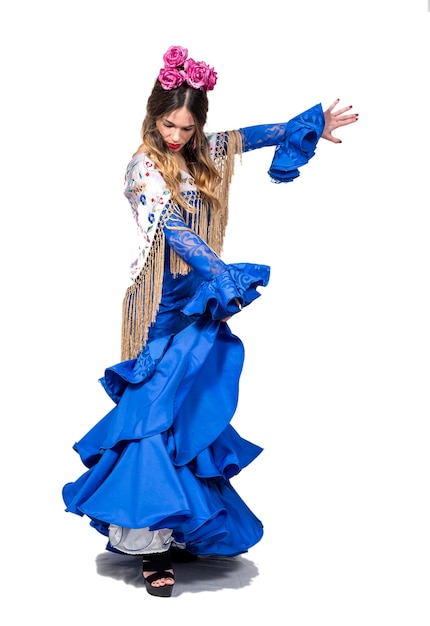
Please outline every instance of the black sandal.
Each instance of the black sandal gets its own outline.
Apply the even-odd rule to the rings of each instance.
[[[197,560],[198,556],[192,553],[185,548],[179,548],[175,546],[171,546],[170,551],[170,555],[172,563],[185,563],[192,562]]]
[[[174,584],[165,584],[164,586],[154,587],[151,583],[162,578],[171,578],[174,582],[175,578],[174,573],[167,571],[172,568],[169,551],[159,553],[145,554],[143,562],[143,575],[147,592],[151,595],[161,597],[170,597],[172,594]],[[154,573],[145,578],[144,573],[147,571],[153,571]]]

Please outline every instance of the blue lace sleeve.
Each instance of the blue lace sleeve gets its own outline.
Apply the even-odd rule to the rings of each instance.
[[[210,280],[224,270],[226,266],[218,256],[195,232],[188,227],[182,217],[175,213],[166,221],[164,232],[167,241],[171,248],[189,265],[206,280]]]
[[[166,239],[171,248],[193,268],[203,279],[190,300],[182,310],[186,315],[210,314],[214,320],[219,320],[232,315],[238,312],[261,295],[257,290],[257,286],[267,286],[271,269],[267,266],[248,263],[232,264],[225,264],[211,248],[195,233],[186,225],[182,218],[175,214],[166,221],[164,231]]]
[[[275,152],[272,163],[268,172],[273,182],[288,182],[298,177],[300,173],[298,168],[306,164],[314,156],[316,147],[324,128],[324,115],[321,105],[318,104],[285,123],[259,125],[238,129],[242,136],[242,146],[244,152],[268,146],[276,146]]]
[[[287,123],[278,123],[276,124],[268,124],[252,126],[238,129],[242,137],[242,147],[244,153],[258,148],[277,145],[285,140]]]

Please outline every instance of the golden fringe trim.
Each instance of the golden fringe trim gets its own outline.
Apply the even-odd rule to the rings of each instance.
[[[189,215],[191,229],[204,239],[206,242],[208,235],[209,213],[208,203],[204,202],[198,197],[195,208],[196,210]],[[185,275],[190,271],[190,267],[174,250],[170,250],[170,270],[173,276]]]
[[[122,316],[121,359],[123,361],[137,357],[147,340],[149,327],[155,320],[162,294],[165,241],[163,231],[163,225],[159,224],[148,257],[144,266],[137,276],[132,285],[128,287],[123,301]]]
[[[160,218],[151,248],[144,266],[126,292],[123,302],[122,311],[121,361],[136,358],[146,344],[150,325],[155,321],[162,295],[165,245],[164,228],[165,221],[169,218],[174,208],[166,215]],[[221,210],[217,212],[211,212],[207,202],[198,202],[198,210],[192,214],[191,227],[217,254],[221,255],[228,218],[228,200],[229,188],[234,171],[235,154],[242,154],[242,137],[237,130],[219,134],[214,157],[214,162],[221,176],[219,191]],[[173,275],[186,275],[190,270],[190,266],[173,251],[171,251],[170,268]]]

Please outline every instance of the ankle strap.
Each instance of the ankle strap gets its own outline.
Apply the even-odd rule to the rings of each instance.
[[[162,570],[171,569],[172,567],[170,556],[170,551],[168,550],[166,551],[157,553],[145,554],[143,556],[143,571],[157,571]]]

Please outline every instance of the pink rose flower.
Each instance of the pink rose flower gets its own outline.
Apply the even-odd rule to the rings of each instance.
[[[192,87],[196,89],[200,89],[205,91],[213,89],[216,82],[216,74],[204,61],[197,62],[190,58],[185,62],[184,67],[186,74],[187,83]]]
[[[188,55],[188,50],[180,46],[170,46],[166,52],[163,56],[163,60],[166,68],[168,67],[173,68],[177,68],[184,65]]]
[[[187,59],[188,53],[188,49],[178,46],[170,46],[163,56],[164,66],[159,73],[158,79],[160,83],[165,90],[171,90],[177,88],[186,81],[188,85],[195,89],[199,89],[203,91],[209,91],[213,89],[217,81],[217,73],[203,61],[197,62],[191,58]]]
[[[161,69],[158,76],[158,79],[162,87],[166,90],[171,90],[176,88],[183,84],[186,78],[186,75],[184,71],[169,67]]]
[[[208,91],[213,90],[214,87],[217,81],[217,74],[214,69],[215,68],[209,68],[209,73],[208,71],[207,79],[206,90]]]

